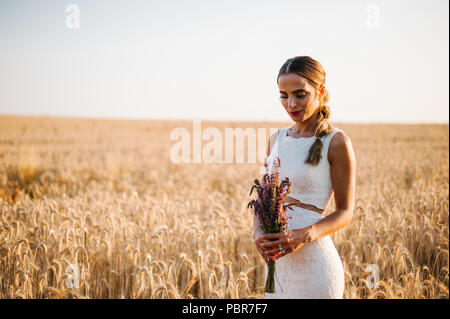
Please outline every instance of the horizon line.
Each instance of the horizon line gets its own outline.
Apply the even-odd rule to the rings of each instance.
[[[168,122],[185,121],[190,121],[197,120],[213,122],[245,122],[268,123],[285,123],[292,122],[294,121],[266,120],[231,119],[219,119],[195,117],[191,118],[173,118],[141,117],[143,118],[132,117],[102,116],[104,117],[92,116],[82,116],[60,115],[46,115],[24,114],[0,113],[0,117],[17,117],[28,118],[26,117],[35,118],[65,119],[84,120],[110,120],[141,121],[164,121]],[[380,122],[350,121],[336,121],[330,120],[331,123],[348,124],[374,125],[380,124],[387,125],[385,124],[396,125],[449,125],[449,121],[443,122],[433,122],[429,121],[419,122],[386,122],[378,121]]]

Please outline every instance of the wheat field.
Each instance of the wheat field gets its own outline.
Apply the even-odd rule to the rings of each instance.
[[[264,263],[256,250],[253,240],[253,211],[247,207],[251,185],[259,175],[259,164],[249,163],[176,164],[170,161],[171,129],[178,127],[192,128],[192,122],[77,119],[0,116],[0,298],[264,298]],[[351,139],[356,153],[357,165],[356,206],[351,224],[331,235],[342,260],[346,276],[344,298],[449,298],[449,253],[449,140],[448,125],[368,125],[330,123],[344,130]],[[273,128],[288,127],[291,123],[204,122],[201,127],[232,128]],[[371,286],[366,282],[374,274],[369,270],[378,267],[378,286]],[[332,200],[328,209],[334,209]]]

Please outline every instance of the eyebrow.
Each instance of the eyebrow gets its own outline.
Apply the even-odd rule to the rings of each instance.
[[[301,88],[302,89],[298,89],[292,92],[293,93],[303,92],[307,92],[305,89]],[[285,92],[280,90],[279,92],[282,93],[287,93]]]

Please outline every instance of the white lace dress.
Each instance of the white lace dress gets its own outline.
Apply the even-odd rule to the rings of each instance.
[[[266,299],[275,299],[284,298],[289,299],[318,298],[322,299],[333,298],[342,298],[344,290],[344,272],[341,260],[329,234],[303,246],[299,249],[276,260],[275,281],[275,293],[266,293]],[[286,135],[288,127],[279,130],[277,139],[267,160],[271,169],[274,156],[279,156],[281,164],[280,171],[280,181],[288,176],[292,183],[290,196],[306,204],[311,204],[321,209],[326,207],[332,196],[332,185],[330,173],[330,166],[327,157],[330,140],[339,129],[335,128],[330,134],[322,137],[323,146],[322,151],[322,158],[317,166],[304,163],[310,147],[316,138],[315,136],[308,138],[296,138]],[[296,206],[292,206],[293,210],[287,209],[286,213],[288,217],[289,225],[288,230],[303,228],[318,222],[323,218],[322,214]],[[256,216],[254,220],[255,239],[263,234]],[[267,278],[267,268],[265,264],[265,278]]]

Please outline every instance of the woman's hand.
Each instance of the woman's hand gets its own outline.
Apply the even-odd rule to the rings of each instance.
[[[301,229],[296,229],[282,232],[278,233],[271,233],[260,236],[258,240],[261,240],[261,246],[264,252],[264,255],[271,259],[275,261],[276,260],[287,254],[297,250],[307,243],[312,241],[313,237],[312,225]],[[279,244],[284,249],[284,253],[282,253]]]
[[[261,239],[261,235],[259,238],[255,239],[255,244],[257,248],[258,251],[266,264],[267,266],[268,264],[268,257],[265,253],[265,251],[262,245],[264,242],[265,244],[265,240]]]

